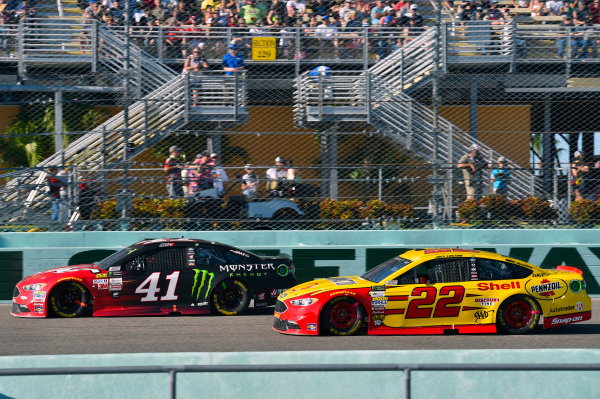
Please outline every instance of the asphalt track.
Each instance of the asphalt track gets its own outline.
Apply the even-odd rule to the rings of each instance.
[[[585,322],[547,330],[539,329],[533,334],[517,336],[498,335],[492,334],[409,336],[361,336],[341,337],[323,336],[315,337],[283,335],[272,330],[273,317],[271,308],[252,310],[247,315],[234,317],[212,316],[130,317],[107,317],[72,319],[30,319],[14,317],[9,314],[11,305],[0,304],[0,324],[2,328],[0,356],[19,355],[182,352],[299,351],[336,350],[500,349],[600,348],[600,298],[593,298],[593,318]]]

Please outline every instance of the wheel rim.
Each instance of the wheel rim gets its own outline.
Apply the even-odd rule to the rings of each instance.
[[[511,303],[507,306],[505,313],[505,319],[509,326],[516,328],[521,328],[528,325],[531,320],[533,316],[533,310],[531,305],[526,301],[522,300],[518,300]]]
[[[228,286],[223,292],[221,296],[221,304],[223,308],[228,310],[233,309],[237,307],[242,303],[243,299],[243,294],[240,288],[233,286],[234,287]]]
[[[67,313],[76,311],[79,307],[83,305],[83,294],[79,288],[75,286],[70,286],[58,296],[56,303],[57,308],[61,311]]]
[[[351,328],[355,323],[357,319],[357,313],[358,315],[356,304],[352,304],[347,302],[341,302],[334,305],[330,313],[330,317],[332,326],[338,329],[343,330]]]

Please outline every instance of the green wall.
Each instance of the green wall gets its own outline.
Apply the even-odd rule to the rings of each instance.
[[[12,287],[20,278],[48,268],[71,264],[92,262],[106,256],[111,252],[145,238],[176,237],[187,237],[218,241],[251,250],[270,254],[285,253],[293,258],[298,279],[304,281],[326,276],[362,274],[368,269],[391,257],[411,248],[434,247],[462,247],[488,250],[514,257],[544,267],[551,268],[562,264],[574,266],[583,270],[590,294],[600,294],[600,230],[459,230],[385,231],[238,231],[216,232],[212,231],[168,232],[118,232],[0,233],[0,300],[11,299]]]

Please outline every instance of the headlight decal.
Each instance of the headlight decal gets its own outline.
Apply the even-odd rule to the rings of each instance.
[[[319,300],[316,298],[303,298],[301,299],[293,299],[289,301],[291,305],[298,306],[309,306],[317,302]]]

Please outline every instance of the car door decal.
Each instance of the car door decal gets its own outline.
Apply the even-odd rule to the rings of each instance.
[[[410,295],[413,297],[419,297],[410,301],[405,315],[405,319],[423,318],[428,318],[432,317],[432,312],[434,318],[451,317],[457,317],[460,312],[461,306],[449,306],[459,304],[463,301],[465,293],[464,287],[456,285],[454,286],[445,286],[440,288],[439,295],[440,297],[434,307],[428,305],[432,305],[436,302],[437,290],[435,287],[415,287]],[[425,297],[421,299],[422,293],[425,293]]]
[[[139,300],[142,302],[170,301],[176,300],[179,298],[175,293],[180,273],[180,271],[175,271],[164,278],[169,281],[166,294],[159,299],[157,295],[161,292],[158,286],[161,275],[161,272],[152,272],[135,290],[135,294],[146,294]]]

